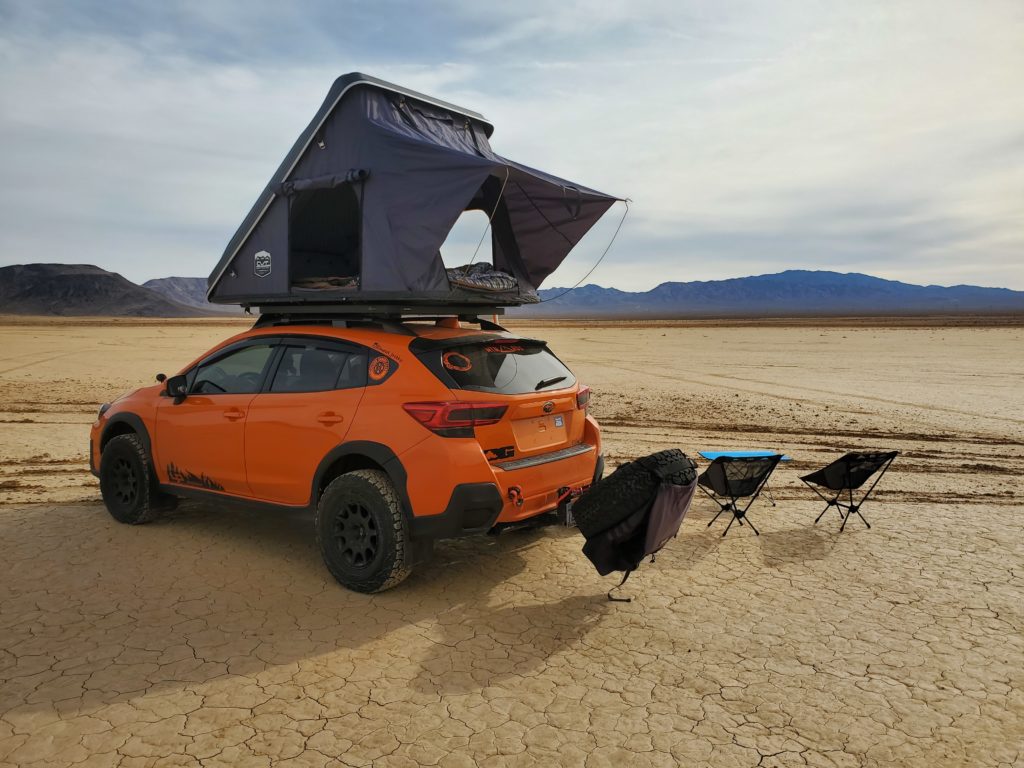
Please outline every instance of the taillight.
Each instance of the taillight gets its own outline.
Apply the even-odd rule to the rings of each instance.
[[[507,404],[495,403],[450,402],[421,402],[403,404],[403,408],[418,422],[436,434],[446,437],[474,437],[473,427],[495,424],[501,420],[508,408]]]
[[[591,390],[589,386],[581,385],[577,393],[576,397],[577,409],[585,409],[590,401],[591,395]]]

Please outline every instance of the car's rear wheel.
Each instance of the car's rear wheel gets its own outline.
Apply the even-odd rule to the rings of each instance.
[[[152,519],[155,511],[152,477],[148,456],[140,438],[134,434],[124,434],[112,438],[103,450],[100,466],[100,489],[105,504],[112,517],[119,522],[129,524],[142,524]]]
[[[317,540],[325,563],[336,580],[345,587],[363,593],[379,592],[396,586],[412,572],[408,562],[408,528],[397,493],[386,474],[378,470],[357,470],[336,477],[325,489],[318,504],[315,524]]]

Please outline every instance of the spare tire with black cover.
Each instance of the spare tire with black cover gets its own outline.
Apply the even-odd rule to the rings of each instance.
[[[693,482],[696,475],[695,464],[679,449],[667,449],[619,466],[611,475],[596,483],[573,504],[572,511],[573,517],[581,533],[586,537],[597,535],[624,520],[637,511],[649,507],[653,502],[661,483],[685,485]]]

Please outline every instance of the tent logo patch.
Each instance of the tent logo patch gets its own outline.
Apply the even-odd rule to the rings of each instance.
[[[270,253],[266,251],[258,251],[254,257],[254,272],[257,277],[267,277],[271,274],[272,266],[272,258]]]

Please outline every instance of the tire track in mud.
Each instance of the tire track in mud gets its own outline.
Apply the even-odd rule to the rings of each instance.
[[[60,353],[8,368],[4,369],[0,369],[0,375],[6,374],[15,371],[32,366],[45,364],[54,360],[74,355],[79,354],[80,350],[70,351],[71,352]]]
[[[625,366],[605,363],[603,367],[636,375],[662,379],[702,386],[709,386],[768,397],[788,402],[820,404],[820,399],[801,397],[731,384],[725,384],[674,374],[658,372]],[[921,410],[965,416],[1003,423],[1008,422],[1024,425],[1024,420],[978,413],[956,409],[864,395],[820,389],[796,385],[786,385],[788,388],[828,395],[840,400],[865,400]],[[730,381],[747,381],[768,386],[778,387],[778,383],[730,376],[723,374],[702,374],[706,378]]]
[[[1010,422],[1024,425],[1024,419],[1020,419],[1002,416],[998,416],[942,406],[924,404],[879,397],[797,385],[787,384],[788,388],[828,395],[841,399],[846,399],[850,398],[906,407],[929,411],[935,411],[1002,422]],[[777,383],[757,379],[719,374],[705,374],[709,377],[760,384],[766,386],[778,386]],[[755,392],[760,390],[749,390]]]
[[[1024,447],[1024,441],[1012,439],[976,435],[968,436],[945,433],[936,434],[889,432],[877,430],[830,430],[826,433],[813,429],[783,428],[746,424],[727,424],[685,423],[654,419],[646,419],[642,425],[633,420],[621,419],[614,417],[602,417],[598,420],[602,427],[607,427],[646,430],[650,427],[657,427],[670,429],[722,433],[767,434],[781,436],[801,436],[812,437],[818,440],[840,437],[870,440],[881,440],[911,442],[962,443],[982,445]]]

